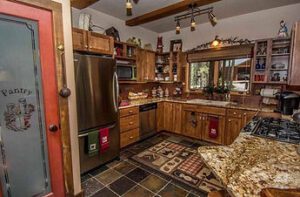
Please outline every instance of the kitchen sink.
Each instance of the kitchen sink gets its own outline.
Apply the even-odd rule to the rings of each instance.
[[[191,99],[193,100],[188,100],[187,103],[200,104],[207,105],[222,106],[226,106],[230,104],[231,104],[231,102],[223,101],[205,100],[207,99]]]

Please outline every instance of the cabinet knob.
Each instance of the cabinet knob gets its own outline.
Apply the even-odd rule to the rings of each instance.
[[[130,114],[134,112],[133,111],[129,111]]]
[[[233,114],[236,115],[238,113],[234,112]]]
[[[133,139],[135,137],[131,136],[130,135],[129,139]]]
[[[49,131],[53,132],[57,132],[58,130],[58,126],[54,124],[51,124],[49,127]]]
[[[246,113],[242,114],[245,116],[248,114]]]
[[[85,45],[85,48],[88,49],[89,48],[88,45]]]
[[[129,125],[133,125],[134,123],[133,122],[129,122]]]
[[[232,122],[232,120],[229,120],[229,122]]]

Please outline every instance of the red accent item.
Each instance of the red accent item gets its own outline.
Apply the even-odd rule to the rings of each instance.
[[[100,153],[102,153],[106,151],[109,147],[109,129],[107,128],[102,128],[104,129],[100,129],[99,133],[99,137]]]
[[[215,117],[210,117],[209,132],[209,136],[210,138],[214,138],[214,139],[218,137],[218,130],[219,122],[219,118]]]

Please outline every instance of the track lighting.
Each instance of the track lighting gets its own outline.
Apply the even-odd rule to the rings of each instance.
[[[196,23],[194,17],[192,17],[191,20],[191,31],[195,31],[196,27]]]
[[[218,22],[216,17],[212,12],[211,10],[208,14],[209,19],[213,27],[214,26],[218,23],[216,22]]]
[[[210,7],[205,9],[201,9],[201,10],[194,5],[190,5],[190,9],[187,13],[180,15],[179,15],[175,17],[176,27],[176,34],[179,34],[180,32],[180,21],[183,20],[187,19],[191,19],[191,28],[190,26],[191,31],[195,31],[196,30],[196,26],[195,17],[198,16],[205,14],[208,14],[209,19],[213,27],[214,26],[218,23],[216,22],[218,22],[216,17],[213,13],[213,7]]]
[[[179,20],[178,19],[176,26],[176,34],[180,34],[180,31],[181,29]]]
[[[131,0],[126,0],[126,10],[127,16],[132,16],[132,5]]]

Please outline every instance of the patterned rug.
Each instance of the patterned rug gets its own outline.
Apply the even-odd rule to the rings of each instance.
[[[201,158],[197,153],[197,149],[192,148],[181,144],[172,142],[168,140],[165,140],[149,148],[138,154],[130,157],[135,161],[143,165],[145,165],[164,174],[169,176],[194,188],[200,190],[207,192],[214,191],[222,189],[222,185],[216,178],[209,168],[204,164]]]

